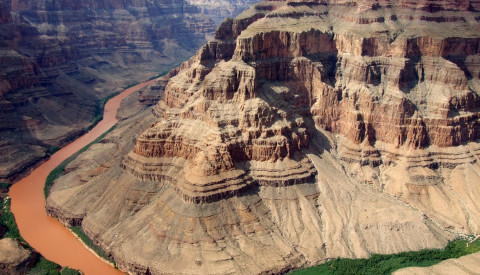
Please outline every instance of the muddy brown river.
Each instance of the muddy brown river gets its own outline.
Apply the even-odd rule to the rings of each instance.
[[[54,218],[47,216],[45,206],[45,200],[43,190],[46,178],[51,171],[67,158],[94,140],[117,123],[116,115],[121,102],[126,97],[136,91],[152,83],[152,79],[125,90],[105,104],[103,120],[96,125],[91,131],[80,137],[57,152],[27,176],[13,185],[10,190],[9,194],[11,198],[11,209],[15,217],[21,235],[28,243],[46,258],[61,265],[81,270],[86,274],[124,274],[102,260],[84,246],[69,230],[64,227]]]

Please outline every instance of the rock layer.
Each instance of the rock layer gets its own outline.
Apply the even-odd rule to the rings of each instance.
[[[96,112],[96,101],[137,81],[146,79],[170,68],[180,61],[190,57],[214,32],[216,25],[204,11],[214,3],[163,0],[147,1],[83,1],[1,0],[0,5],[0,88],[0,107],[1,165],[0,178],[7,179],[44,157],[48,148],[61,145],[78,134],[79,130],[88,127]],[[234,16],[249,2],[235,3],[226,0],[215,3],[225,6],[232,5],[236,8],[227,8],[221,12],[222,16]],[[19,156],[7,159],[2,156],[15,156]]]
[[[399,147],[422,149],[429,146],[449,147],[478,139],[478,115],[475,111],[480,101],[476,92],[478,73],[472,73],[478,62],[479,40],[475,35],[478,25],[473,12],[460,13],[464,5],[455,7],[445,6],[449,11],[425,12],[422,4],[415,7],[403,2],[392,7],[379,2],[367,16],[375,14],[384,18],[353,33],[352,28],[362,22],[361,4],[346,7],[339,3],[292,2],[267,14],[261,5],[237,19],[224,22],[217,32],[215,40],[210,42],[198,52],[195,63],[167,83],[163,104],[174,110],[166,112],[161,122],[140,137],[134,150],[124,164],[142,178],[161,179],[146,172],[136,171],[136,156],[144,157],[139,163],[165,157],[182,157],[188,160],[189,172],[195,165],[207,169],[196,176],[211,175],[236,169],[234,163],[253,160],[268,161],[292,157],[294,152],[308,147],[309,134],[307,129],[315,125],[346,137],[355,144],[387,143]],[[427,33],[428,27],[399,29],[401,24],[409,26],[416,18],[398,19],[413,8],[419,8],[420,20],[428,22],[427,15],[436,15],[441,12],[463,18],[462,24],[455,20],[442,25],[445,33]],[[358,21],[343,18],[343,24],[331,24],[332,17],[337,19],[342,9],[352,16],[358,15]],[[449,37],[455,28],[466,27],[461,37]],[[371,165],[378,166],[383,162],[378,153]],[[384,17],[391,14],[387,23]],[[218,153],[204,153],[212,150]],[[161,173],[159,168],[154,173]]]
[[[48,210],[67,222],[74,216],[80,217],[83,229],[111,254],[122,269],[131,272],[213,274],[238,273],[276,273],[338,257],[367,257],[372,253],[391,253],[444,246],[448,240],[464,234],[480,234],[478,140],[479,74],[479,1],[457,1],[455,5],[447,1],[305,1],[265,1],[253,6],[235,19],[224,21],[211,41],[201,48],[194,57],[139,96],[144,108],[161,98],[148,116],[152,123],[134,123],[140,114],[125,121],[107,142],[118,142],[119,152],[102,145],[114,157],[90,167],[80,165],[55,183],[47,203]],[[90,179],[84,176],[103,165],[109,168]],[[146,129],[141,135],[128,129],[129,125]]]
[[[201,9],[202,13],[208,15],[215,23],[219,25],[225,18],[230,18],[234,15],[238,15],[244,10],[249,7],[253,4],[261,2],[257,0],[246,0],[226,1],[204,0],[187,0],[187,3],[198,7]]]

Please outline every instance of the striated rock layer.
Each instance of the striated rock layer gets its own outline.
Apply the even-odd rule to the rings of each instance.
[[[218,25],[226,18],[231,18],[233,14],[236,16],[249,7],[253,4],[261,2],[257,0],[243,0],[227,1],[205,0],[187,0],[188,4],[196,6],[200,8],[202,12],[207,15]]]
[[[7,179],[44,156],[48,148],[60,145],[77,135],[79,130],[88,126],[96,113],[96,101],[134,82],[152,77],[189,57],[212,36],[217,24],[203,10],[211,6],[207,3],[169,0],[141,1],[81,1],[1,0],[0,5],[0,108],[0,135],[2,142],[0,146],[0,179]],[[248,3],[237,3],[234,9],[224,9],[222,16],[236,16]],[[215,3],[227,6],[234,1],[222,0]]]
[[[371,252],[388,253],[432,247],[441,247],[454,235],[445,231],[418,211],[402,204],[395,199],[380,193],[365,185],[359,185],[345,175],[332,154],[328,150],[330,142],[316,131],[308,149],[304,153],[305,159],[297,160],[296,156],[273,162],[250,161],[250,165],[240,165],[229,174],[225,172],[220,175],[225,181],[234,182],[235,178],[223,176],[243,171],[239,176],[250,181],[240,182],[252,185],[247,189],[237,191],[237,196],[218,190],[213,197],[204,196],[209,190],[202,185],[200,190],[185,190],[192,185],[179,171],[188,168],[188,160],[182,157],[164,157],[144,166],[165,174],[161,180],[140,179],[122,168],[130,158],[124,156],[135,146],[135,139],[156,120],[152,112],[138,100],[142,95],[135,95],[124,102],[120,123],[102,142],[92,147],[67,166],[65,175],[55,182],[47,201],[47,211],[67,225],[81,225],[85,232],[112,255],[120,269],[136,275],[148,271],[153,274],[168,273],[205,274],[281,272],[337,257],[367,257]],[[313,178],[302,183],[287,180],[308,166]],[[200,193],[201,202],[188,197],[192,194]],[[200,176],[196,181],[208,179]]]
[[[195,56],[139,95],[136,104],[145,114],[129,108],[121,125],[97,148],[92,149],[68,168],[68,173],[57,181],[47,202],[48,211],[66,223],[79,225],[114,257],[119,267],[127,272],[210,274],[281,272],[338,257],[366,257],[373,253],[391,253],[444,246],[449,239],[468,234],[480,234],[480,200],[479,130],[480,24],[480,2],[476,1],[367,1],[265,1],[253,6],[235,19],[225,20],[215,34],[215,38],[202,47]]]

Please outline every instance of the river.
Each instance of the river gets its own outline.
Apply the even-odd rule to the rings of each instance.
[[[86,274],[124,274],[100,259],[83,245],[71,232],[60,224],[58,220],[47,215],[45,207],[45,200],[43,190],[46,178],[51,171],[67,158],[94,140],[117,123],[116,115],[122,100],[134,92],[152,83],[155,80],[150,80],[125,90],[105,104],[103,120],[98,123],[93,129],[58,151],[27,176],[14,184],[11,188],[9,194],[11,198],[11,209],[15,217],[21,236],[36,250],[49,260],[64,266],[68,266],[82,271]]]

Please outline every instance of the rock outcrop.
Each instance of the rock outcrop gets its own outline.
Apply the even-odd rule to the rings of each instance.
[[[85,231],[112,255],[121,269],[134,273],[149,271],[153,273],[276,273],[338,257],[366,257],[373,253],[391,253],[444,246],[448,240],[464,234],[478,234],[480,230],[479,155],[479,104],[480,2],[471,0],[448,1],[328,0],[265,1],[253,6],[235,19],[224,21],[211,41],[202,47],[194,57],[139,96],[138,108],[146,108],[161,99],[145,117],[139,112],[123,121],[119,129],[111,133],[97,154],[90,150],[92,160],[78,162],[54,186],[47,202],[48,210],[67,223],[74,217],[79,218]]]
[[[97,111],[96,101],[132,83],[152,77],[189,57],[213,35],[216,25],[204,9],[210,10],[211,3],[166,0],[144,1],[81,1],[1,0],[0,5],[0,84],[0,136],[2,141],[0,145],[0,178],[8,180],[17,173],[45,156],[49,148],[61,145],[78,135],[79,131],[89,126]],[[250,2],[235,3],[225,0],[214,3],[228,7],[221,12],[221,16],[234,16]]]
[[[16,240],[9,238],[0,239],[0,269],[3,274],[13,275],[18,274],[26,274],[33,266],[36,263],[38,256],[36,253],[32,253],[31,251],[23,248]]]
[[[246,0],[226,1],[204,0],[187,0],[187,4],[193,5],[200,8],[203,14],[207,15],[218,25],[226,18],[230,18],[234,15],[237,15],[252,5],[261,1],[256,0]]]

